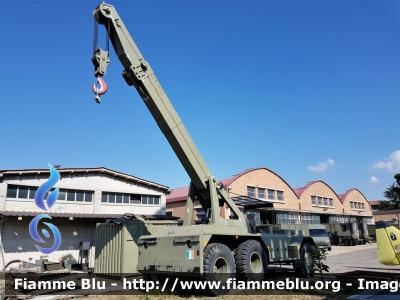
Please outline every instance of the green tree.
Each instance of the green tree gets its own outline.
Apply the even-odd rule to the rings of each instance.
[[[399,173],[394,176],[395,180],[395,182],[386,189],[384,193],[384,197],[388,199],[387,201],[381,201],[380,205],[380,209],[383,210],[400,209],[400,173]]]
[[[312,246],[313,252],[314,265],[314,269],[320,273],[320,276],[322,280],[323,278],[323,272],[329,272],[329,266],[325,264],[327,257],[327,250],[325,249],[320,249],[315,246]]]

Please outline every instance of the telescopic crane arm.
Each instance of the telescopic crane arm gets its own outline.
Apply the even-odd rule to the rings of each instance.
[[[162,88],[149,64],[143,57],[114,7],[103,2],[94,11],[94,18],[100,24],[104,25],[117,56],[124,68],[122,75],[128,85],[135,87],[141,97],[185,169],[191,180],[187,204],[184,225],[191,225],[194,201],[198,200],[209,218],[210,224],[223,225],[232,224],[249,226],[243,215],[224,189],[222,183],[217,181],[210,171],[174,108]],[[106,74],[106,68],[109,62],[108,52],[98,48],[91,60],[95,66],[95,77]],[[225,202],[233,213],[237,216],[236,220],[226,220],[220,217],[220,208]]]

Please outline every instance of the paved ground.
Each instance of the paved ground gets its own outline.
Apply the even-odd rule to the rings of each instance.
[[[325,278],[327,280],[334,280],[333,274],[341,274],[349,272],[358,272],[361,274],[358,278],[363,278],[366,280],[387,280],[383,277],[392,275],[396,276],[400,276],[400,266],[386,266],[378,262],[376,243],[371,244],[352,246],[333,246],[331,251],[327,252],[328,254],[326,264],[330,267],[329,272]],[[360,294],[353,295],[350,299],[369,300],[377,300],[384,299],[389,300],[400,299],[400,286],[399,291],[395,293],[387,291],[377,290],[360,290]],[[283,276],[290,276],[293,271],[292,266],[282,266]],[[272,271],[276,269],[272,266],[268,268]],[[380,274],[383,276],[376,276]]]
[[[371,244],[352,246],[334,246],[331,252],[329,252],[326,265],[330,266],[330,273],[342,273],[354,271],[377,272],[383,273],[388,275],[393,274],[400,274],[400,266],[386,266],[378,262],[376,243]],[[368,290],[352,296],[350,299],[371,300],[377,300],[384,299],[389,300],[400,299],[400,291],[394,292],[378,290]],[[371,279],[370,277],[365,279]]]
[[[333,246],[331,251],[328,252],[328,257],[326,263],[330,268],[330,272],[327,274],[352,272],[356,271],[365,272],[379,272],[384,274],[393,273],[400,274],[400,266],[386,266],[379,263],[377,256],[376,243],[371,244],[352,246]],[[400,291],[393,293],[386,291],[377,290],[375,293],[370,290],[356,295],[351,296],[351,299],[368,300],[375,300],[384,299],[389,300],[400,299]],[[289,272],[288,276],[293,273],[293,267],[284,265],[282,268],[283,273]],[[46,296],[49,298],[43,297],[38,297],[37,299],[45,300],[54,299],[53,296]],[[271,272],[276,268],[270,265]],[[281,275],[285,276],[287,275],[283,274]]]
[[[330,267],[330,273],[342,273],[356,270],[369,271],[367,270],[378,272],[394,273],[400,272],[400,266],[386,266],[379,263],[377,255],[377,247],[376,242],[372,244],[361,245],[353,246],[333,246],[332,251],[328,252],[327,260],[326,264]]]

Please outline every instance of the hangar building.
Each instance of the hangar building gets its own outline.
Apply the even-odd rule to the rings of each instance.
[[[267,168],[261,167],[246,170],[228,179],[220,180],[232,199],[238,203],[245,201],[260,200],[271,204],[270,206],[259,210],[261,216],[255,218],[258,224],[267,223],[317,224],[350,222],[362,222],[373,224],[373,214],[369,203],[363,194],[357,188],[352,188],[341,194],[336,193],[327,183],[320,180],[313,181],[300,188],[293,188],[278,174]],[[182,218],[184,217],[185,206],[188,193],[188,186],[175,189],[167,196],[167,213]],[[205,213],[199,204],[195,206],[194,218],[200,220]],[[229,208],[223,207],[220,215],[229,219]],[[253,213],[247,209],[246,213]]]

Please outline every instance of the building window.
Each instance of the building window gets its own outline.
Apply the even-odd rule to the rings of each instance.
[[[66,198],[67,191],[64,189],[60,189],[59,192],[58,199],[56,200],[65,200]]]
[[[316,206],[317,205],[316,200],[316,196],[311,196],[312,205],[314,206],[315,205]]]
[[[349,217],[345,216],[343,219],[344,223],[356,223],[357,221],[355,217]]]
[[[104,203],[129,204],[133,204],[154,205],[160,205],[160,196],[156,195],[146,195],[126,194],[118,193],[106,192],[102,192],[102,195],[101,202]]]
[[[320,217],[319,215],[311,214],[302,214],[301,217],[301,223],[304,224],[321,224]]]
[[[363,217],[362,220],[363,223],[372,224],[374,224],[372,220],[374,218],[370,217]]]
[[[160,198],[159,196],[149,195],[142,195],[141,200],[142,198],[142,204],[153,205],[159,205],[159,198]]]
[[[122,203],[123,195],[124,194],[116,194],[116,203]]]
[[[277,224],[299,224],[299,214],[293,213],[277,213]]]
[[[251,187],[249,185],[247,188],[247,195],[250,197],[255,198],[255,187]]]
[[[365,204],[360,202],[350,201],[350,208],[354,210],[365,210]]]
[[[67,201],[84,202],[92,202],[93,196],[93,191],[73,190],[60,190],[58,200],[65,200],[65,197]]]
[[[71,190],[68,190],[67,193],[67,201],[75,201],[75,191]]]
[[[253,214],[254,216],[255,221],[256,225],[257,226],[261,225],[260,211],[259,210],[255,210],[249,209],[250,210],[245,210],[244,214],[249,215]]]
[[[84,198],[84,191],[76,191],[76,201],[83,202]]]
[[[141,196],[139,195],[131,194],[129,198],[129,202],[125,202],[125,196],[124,199],[124,203],[136,204],[140,204],[141,202]]]
[[[258,188],[258,198],[261,199],[265,199],[265,189],[263,188]]]
[[[8,185],[7,192],[7,198],[17,198],[18,186],[16,186]]]
[[[34,199],[38,187],[26,186],[8,185],[7,190],[6,197],[8,198],[27,199]],[[46,193],[45,198],[47,197],[48,193]]]
[[[344,218],[341,216],[329,216],[329,223],[336,223],[334,224],[344,223]]]
[[[327,206],[333,207],[333,200],[332,198],[316,196],[314,195],[312,196],[311,197],[311,201],[313,206],[318,206],[329,207]]]
[[[37,187],[23,186],[9,185],[8,184],[6,197],[9,198],[29,199],[34,199],[36,191],[39,188]]]
[[[92,191],[72,190],[60,189],[59,194],[57,200],[62,200],[84,202],[92,202],[94,192]],[[38,187],[24,186],[13,186],[9,185],[7,191],[7,197],[11,198],[26,199],[34,199]],[[45,200],[49,194],[48,191],[45,195]],[[50,192],[52,192],[56,189],[52,188]]]
[[[29,187],[25,186],[19,186],[19,189],[18,198],[24,199],[28,199]]]
[[[277,200],[282,201],[284,200],[283,193],[283,191],[277,191]]]
[[[268,199],[271,200],[275,200],[275,190],[268,189]]]

